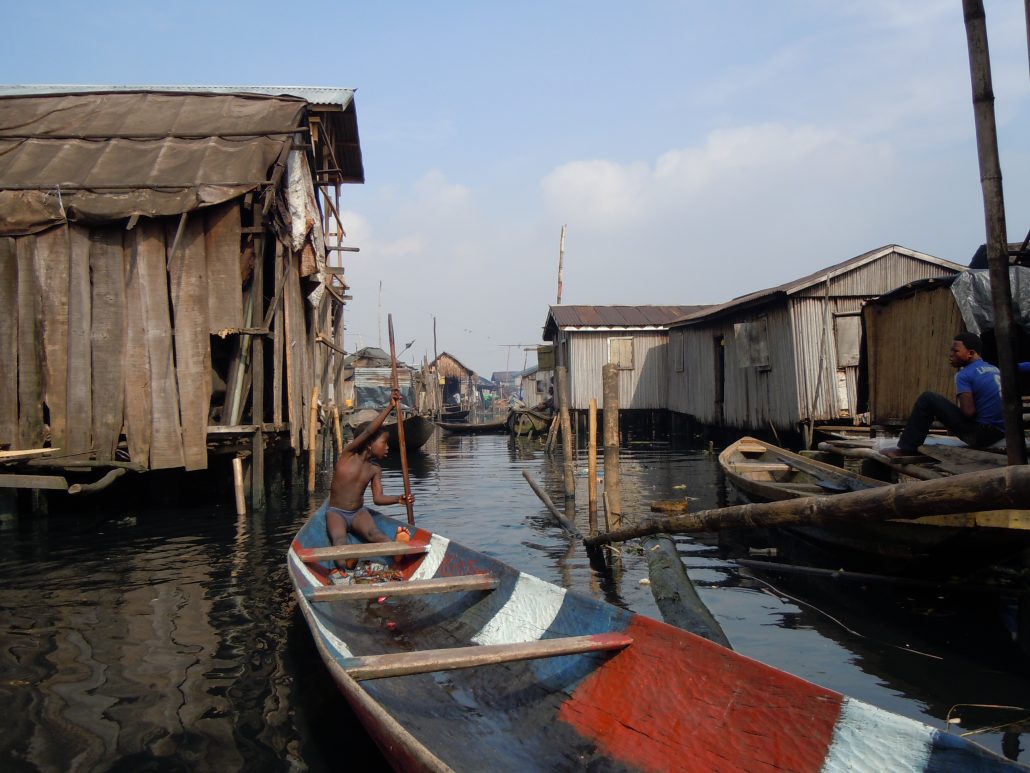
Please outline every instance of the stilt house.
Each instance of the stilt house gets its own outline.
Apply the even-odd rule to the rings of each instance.
[[[557,364],[567,366],[571,409],[586,411],[592,398],[602,403],[602,367],[613,362],[619,369],[620,408],[626,410],[664,410],[667,406],[668,379],[666,357],[669,323],[706,307],[700,306],[621,306],[555,305],[550,307],[543,331],[544,340],[554,342]]]
[[[444,405],[450,405],[459,404],[467,409],[480,401],[478,386],[480,379],[474,371],[464,365],[455,357],[444,351],[430,365],[430,370],[436,374]]]
[[[43,463],[54,467],[123,465],[135,470],[204,469],[212,452],[250,453],[256,501],[263,495],[264,449],[269,442],[300,452],[315,441],[305,428],[313,399],[330,399],[340,377],[346,283],[337,256],[350,249],[325,233],[343,234],[339,221],[330,230],[322,214],[338,220],[340,184],[364,182],[353,91],[328,88],[105,87],[0,86],[0,364],[0,446],[8,451],[53,447]],[[21,463],[13,452],[2,461]]]
[[[861,309],[864,302],[914,280],[950,276],[962,270],[962,266],[896,245],[888,245],[788,283],[746,295],[676,320],[670,327],[669,408],[705,425],[751,431],[810,431],[816,422],[853,422],[856,413],[861,333]]]
[[[997,364],[989,272],[985,270],[974,270],[950,276],[909,283],[867,303],[862,310],[863,338],[862,367],[868,387],[867,406],[870,425],[897,429],[905,423],[915,400],[921,392],[929,390],[951,397],[955,397],[955,371],[949,363],[948,354],[954,335],[967,330],[981,335],[984,345],[983,358]],[[1030,268],[1015,266],[1010,269],[1010,281],[1017,324],[1014,330],[1019,361],[1030,359]],[[1022,385],[1025,395],[1030,384]]]

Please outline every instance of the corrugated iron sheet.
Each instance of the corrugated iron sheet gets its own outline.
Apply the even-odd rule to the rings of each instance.
[[[633,369],[619,371],[620,409],[660,410],[667,407],[667,334],[661,331],[645,331],[625,334],[633,339]],[[608,362],[608,340],[616,334],[601,332],[583,332],[567,331],[570,355],[569,361],[571,408],[577,410],[588,410],[590,398],[595,398],[600,406],[603,401],[602,367]]]
[[[650,327],[663,327],[675,320],[704,308],[698,305],[646,305],[642,306],[598,305],[564,305],[550,307],[548,319],[545,323],[545,332],[548,328],[585,327],[637,328]]]

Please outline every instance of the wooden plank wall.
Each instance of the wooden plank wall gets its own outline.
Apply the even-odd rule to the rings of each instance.
[[[0,326],[0,447],[18,445],[18,405],[17,394],[18,378],[17,349],[18,339],[17,267],[15,239],[3,236],[0,240],[0,309],[4,309],[4,318]]]
[[[240,201],[210,212],[189,214],[180,233],[179,218],[140,219],[127,229],[124,223],[102,227],[60,226],[34,236],[0,238],[0,307],[8,311],[0,326],[0,442],[18,448],[41,446],[48,424],[52,443],[66,455],[88,455],[109,462],[119,453],[150,469],[206,467],[208,430],[212,413],[212,331],[236,335],[238,329],[262,326],[264,319],[244,320]],[[329,341],[338,338],[342,309],[337,298],[327,296],[319,309],[313,309],[305,296],[311,285],[300,278],[300,254],[278,244],[257,258],[273,265],[278,289],[266,288],[277,303],[267,312],[273,328],[271,338],[251,333],[249,338],[272,352],[271,410],[251,421],[288,419],[293,449],[298,454],[318,440],[305,426],[315,384],[325,396],[338,372],[334,356],[316,340],[320,331]],[[246,402],[251,388],[251,373],[245,372],[239,399]],[[249,421],[243,402],[232,412],[240,422]]]

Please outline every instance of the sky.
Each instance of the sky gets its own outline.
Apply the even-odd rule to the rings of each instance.
[[[892,242],[964,265],[986,238],[961,0],[736,0],[515,2],[308,2],[298,6],[267,2],[48,2],[5,7],[5,44],[0,49],[0,80],[17,83],[336,86],[354,88],[366,182],[342,190],[343,215],[353,253],[348,255],[347,349],[388,344],[387,315],[391,313],[399,344],[415,341],[404,358],[414,363],[435,352],[447,351],[482,375],[532,366],[549,305],[556,303],[560,232],[566,226],[563,304],[711,304],[780,284]],[[1023,2],[989,0],[986,5],[1009,239],[1021,242],[1030,227],[1030,70]]]

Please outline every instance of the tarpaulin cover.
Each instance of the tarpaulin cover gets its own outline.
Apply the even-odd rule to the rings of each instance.
[[[993,309],[990,278],[988,270],[970,270],[958,275],[951,285],[951,289],[967,329],[972,332],[979,335],[994,328]],[[1009,272],[1014,320],[1022,327],[1025,332],[1030,333],[1030,268],[1018,267],[1010,267]]]
[[[149,217],[173,215],[236,198],[268,181],[271,169],[286,142],[292,142],[291,131],[299,125],[306,101],[297,98],[254,95],[138,92],[114,92],[0,97],[0,234],[14,235],[38,231],[65,220],[97,223],[122,219],[136,214]]]

